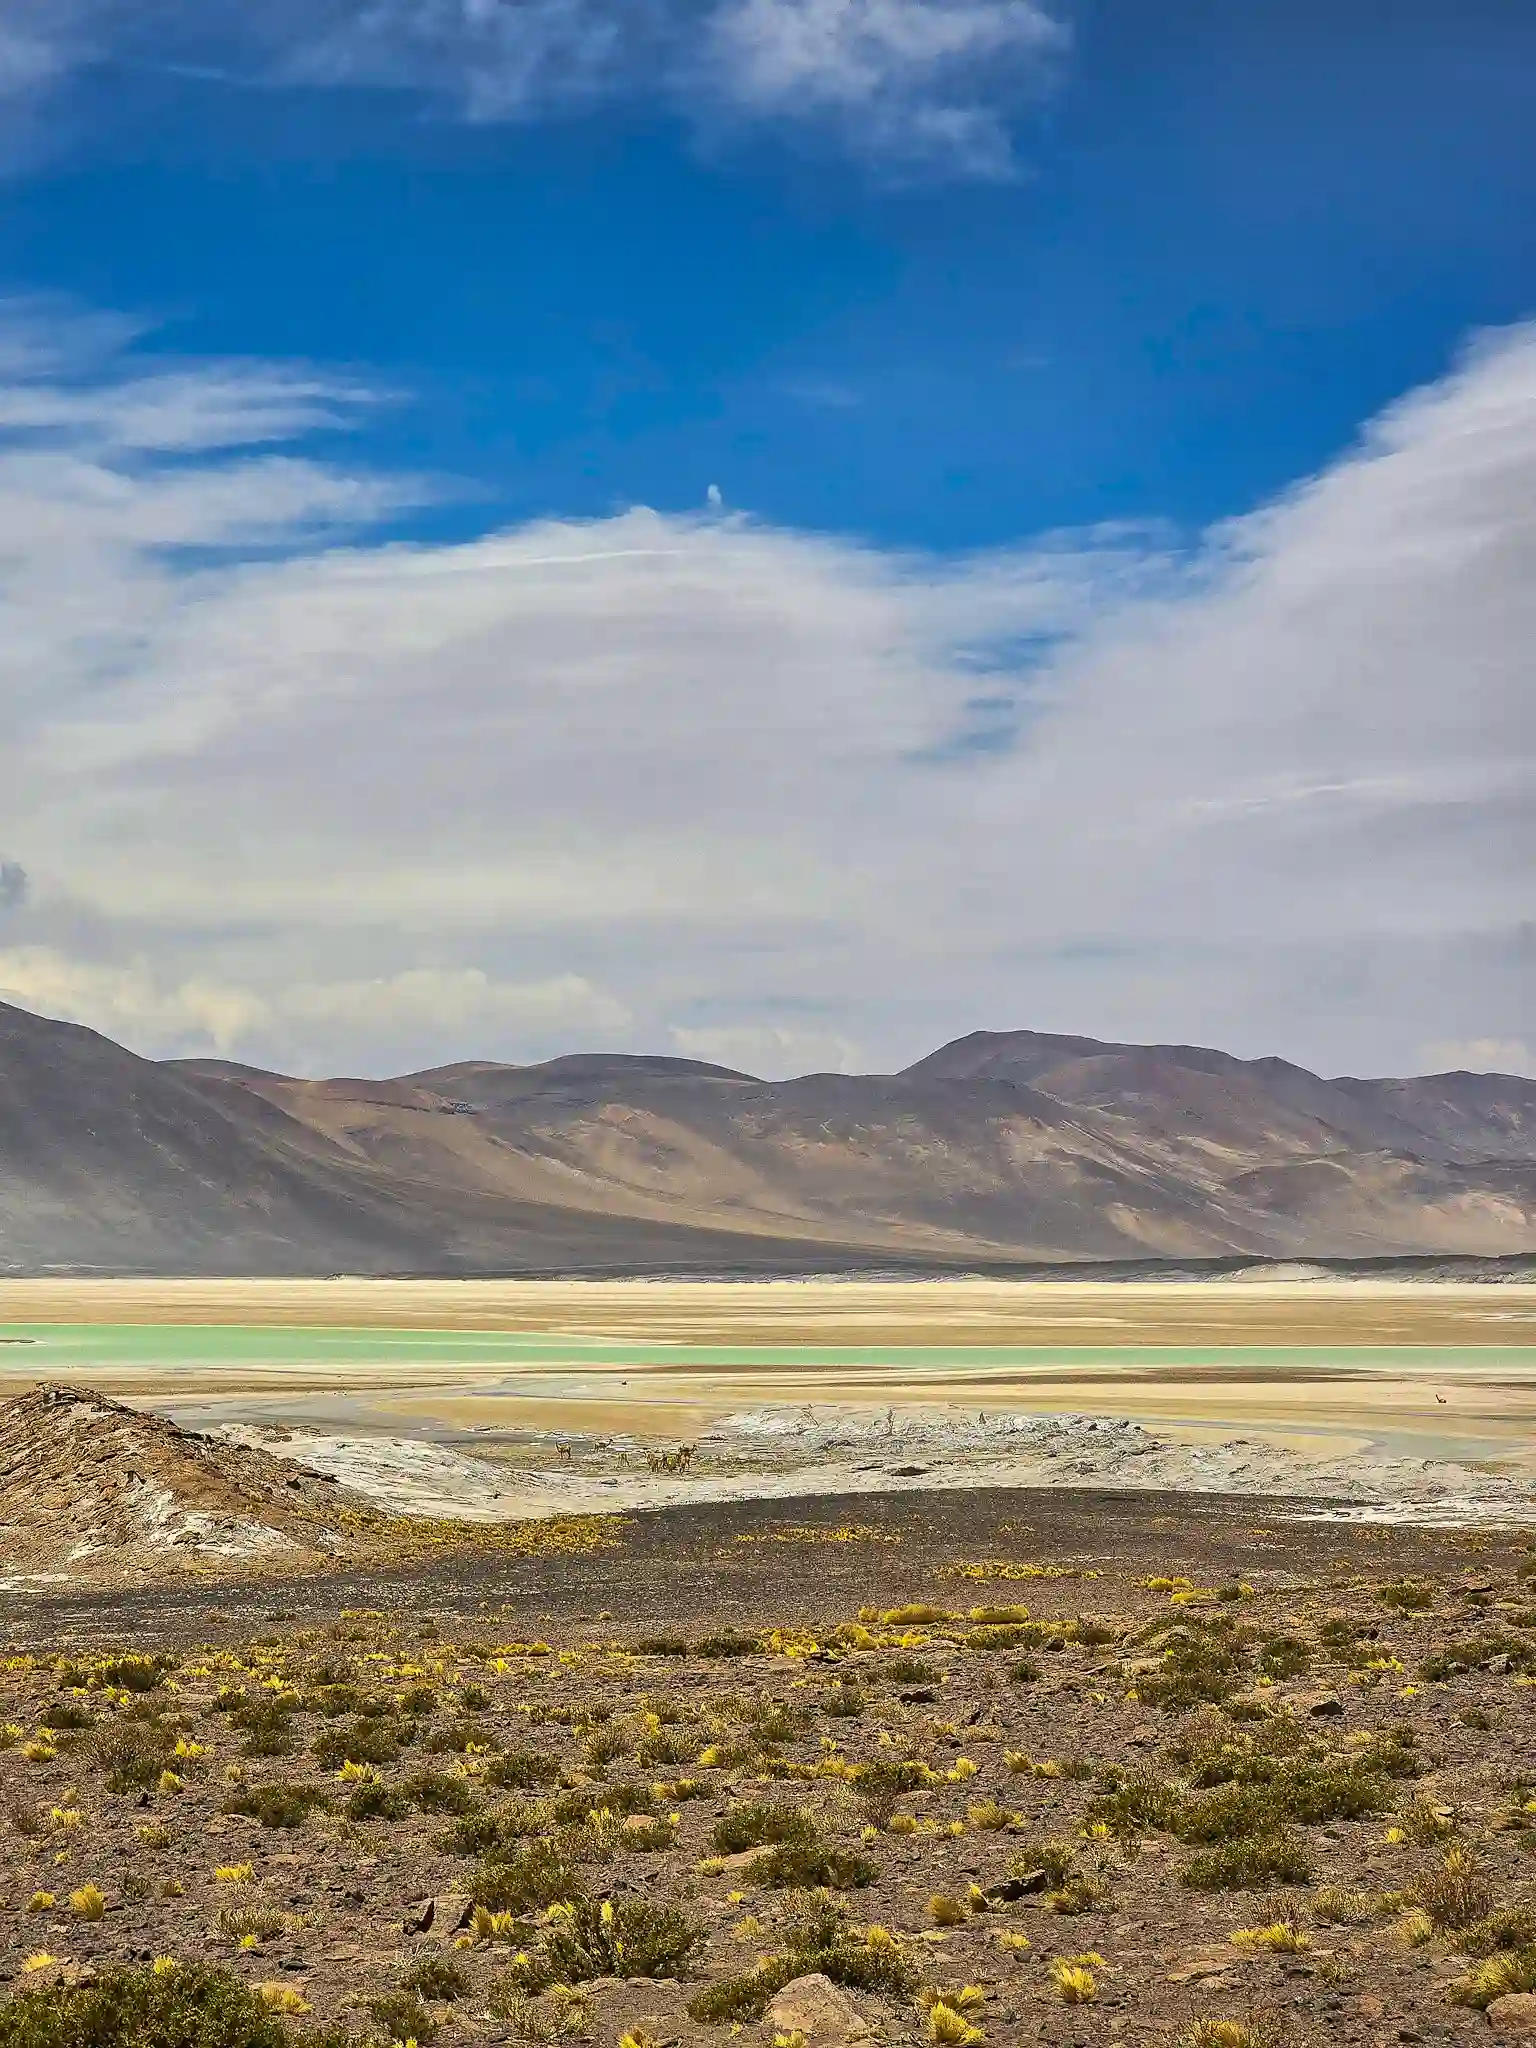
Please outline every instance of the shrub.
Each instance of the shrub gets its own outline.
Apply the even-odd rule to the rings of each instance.
[[[704,1937],[703,1930],[679,1908],[629,1896],[598,1900],[582,1896],[568,1901],[535,1957],[520,1957],[507,1973],[507,1983],[529,1996],[556,1984],[575,1984],[613,1976],[656,1978],[681,1976]]]
[[[346,1762],[380,1765],[394,1761],[398,1754],[398,1744],[392,1732],[374,1720],[358,1719],[345,1726],[328,1728],[312,1743],[312,1752],[321,1766],[337,1770]]]
[[[471,1988],[471,1980],[467,1971],[448,1956],[426,1956],[414,1964],[402,1977],[403,1988],[423,1999],[429,1998],[452,2002],[467,1995]]]
[[[1488,1916],[1493,1904],[1493,1888],[1474,1858],[1464,1850],[1452,1848],[1443,1865],[1418,1877],[1410,1889],[1410,1897],[1426,1912],[1436,1933],[1469,1927]]]
[[[173,1731],[154,1719],[121,1721],[100,1727],[91,1741],[92,1756],[103,1771],[107,1788],[115,1793],[153,1788],[172,1757],[176,1739]]]
[[[713,1633],[699,1640],[695,1647],[696,1655],[707,1658],[734,1658],[757,1654],[759,1646],[755,1637],[743,1635],[736,1631],[727,1629]]]
[[[562,1847],[548,1840],[537,1840],[503,1858],[481,1864],[471,1888],[474,1901],[492,1911],[527,1912],[577,1898],[585,1890],[576,1871]]]
[[[1009,1864],[1009,1876],[1023,1879],[1042,1872],[1051,1888],[1059,1888],[1065,1884],[1072,1871],[1075,1853],[1071,1845],[1059,1840],[1035,1840],[1022,1845]]]
[[[1457,1934],[1456,1947],[1469,1956],[1488,1957],[1502,1951],[1536,1950],[1536,1906],[1522,1905],[1497,1910]]]
[[[822,1712],[830,1717],[847,1718],[857,1718],[864,1713],[866,1705],[865,1695],[853,1684],[841,1683],[830,1688],[823,1696],[820,1703]]]
[[[1275,1885],[1309,1883],[1313,1871],[1305,1844],[1293,1836],[1277,1835],[1269,1837],[1228,1842],[1193,1857],[1179,1872],[1180,1882],[1189,1889],[1204,1891],[1260,1889]]]
[[[399,1991],[375,1996],[367,2001],[366,2010],[387,2041],[404,2043],[412,2041],[424,2044],[431,2041],[439,2031],[438,2024],[413,1992]]]
[[[288,2035],[260,1998],[228,1968],[189,1964],[158,1972],[152,1968],[107,1970],[91,1984],[24,1991],[0,2005],[0,2048],[149,2048],[288,2048]]]
[[[273,1907],[257,1906],[236,1909],[224,1908],[218,1914],[217,1929],[222,1937],[237,1943],[250,1939],[260,1942],[271,1939],[284,1930],[286,1923],[283,1913]]]
[[[411,1801],[401,1790],[375,1780],[358,1783],[348,1799],[345,1811],[351,1821],[377,1820],[396,1821],[406,1818],[411,1810]]]
[[[846,1890],[871,1884],[879,1875],[879,1866],[864,1857],[815,1841],[809,1843],[783,1842],[768,1849],[748,1866],[748,1875],[755,1882],[777,1888]]]
[[[759,2020],[778,1990],[799,1976],[821,1974],[845,1988],[897,1996],[911,1994],[919,1977],[899,1944],[883,1930],[872,1928],[861,1936],[850,1929],[829,1901],[817,1901],[803,1919],[786,1929],[786,1951],[740,1976],[717,1983],[696,1995],[687,2008],[692,2019],[708,2022]]]
[[[1288,1636],[1276,1636],[1265,1642],[1260,1648],[1258,1660],[1261,1672],[1277,1681],[1298,1677],[1310,1669],[1312,1661],[1311,1651],[1307,1643],[1299,1638]]]
[[[1432,1609],[1435,1595],[1433,1586],[1420,1582],[1405,1579],[1376,1587],[1376,1597],[1384,1605],[1402,1613],[1423,1612]]]
[[[1329,1886],[1319,1890],[1312,1901],[1312,1915],[1319,1923],[1337,1925],[1364,1925],[1375,1917],[1381,1906],[1377,1894]]]
[[[256,1819],[266,1828],[296,1828],[302,1826],[312,1811],[330,1809],[331,1800],[320,1787],[301,1783],[281,1783],[244,1788],[223,1801],[223,1811]]]
[[[475,1804],[474,1797],[465,1781],[451,1773],[432,1769],[426,1769],[413,1773],[402,1781],[399,1789],[415,1806],[424,1811],[460,1815],[470,1814]]]
[[[493,1758],[487,1765],[484,1776],[491,1785],[510,1790],[531,1790],[540,1786],[557,1782],[561,1773],[561,1765],[557,1757],[533,1751],[509,1751]]]
[[[809,1844],[815,1840],[817,1832],[814,1820],[807,1811],[770,1802],[755,1802],[734,1806],[716,1824],[712,1832],[713,1847],[722,1854],[734,1854],[753,1848],[788,1843]]]
[[[438,1846],[450,1853],[464,1855],[482,1855],[494,1858],[516,1853],[518,1846],[530,1836],[543,1833],[555,1825],[549,1802],[513,1801],[491,1812],[471,1812],[455,1820],[438,1838]]]
[[[1229,1622],[1213,1622],[1202,1630],[1184,1629],[1165,1646],[1163,1668],[1138,1678],[1137,1689],[1142,1701],[1172,1712],[1206,1704],[1220,1704],[1235,1690],[1245,1668],[1238,1633]]]
[[[169,1672],[177,1668],[178,1659],[171,1655],[160,1653],[151,1655],[131,1654],[105,1660],[96,1667],[90,1678],[91,1685],[136,1693],[147,1693],[160,1686]]]
[[[426,1745],[429,1752],[439,1754],[466,1754],[472,1747],[484,1753],[499,1749],[500,1745],[492,1733],[483,1723],[470,1719],[459,1719],[433,1732]],[[360,1761],[377,1760],[360,1758]]]
[[[1452,1986],[1450,1996],[1455,2003],[1483,2010],[1501,1996],[1536,1990],[1536,1946],[1498,1953],[1481,1963],[1465,1977]]]
[[[618,1783],[573,1788],[549,1803],[548,1810],[555,1825],[580,1825],[602,1810],[619,1817],[653,1811],[658,1802],[650,1784],[622,1781]]]

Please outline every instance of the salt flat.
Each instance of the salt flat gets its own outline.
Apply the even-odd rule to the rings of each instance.
[[[1521,1513],[1536,1475],[1536,1287],[1262,1278],[1190,1283],[819,1280],[789,1282],[177,1281],[44,1280],[0,1282],[0,1389],[52,1378],[87,1382],[200,1428],[244,1431],[387,1499],[408,1492],[421,1511],[501,1516],[898,1486],[1139,1484],[1352,1499],[1370,1506]],[[646,1451],[688,1440],[701,1448],[687,1473],[651,1472]],[[1093,1420],[1136,1425],[1137,1434],[1094,1431]],[[867,1437],[899,1413],[870,1458]]]

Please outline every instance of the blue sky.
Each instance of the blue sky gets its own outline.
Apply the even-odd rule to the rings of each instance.
[[[1350,712],[1369,615],[1228,702],[1151,704],[1153,729],[1190,761],[1188,790],[1162,789],[1155,888],[1041,916],[1018,907],[1072,828],[1052,813],[990,864],[1073,717],[1116,746],[1104,666],[1125,661],[1137,719],[1179,633],[1202,645],[1266,573],[1283,589],[1307,534],[1297,490],[1330,507],[1369,477],[1380,553],[1349,574],[1357,600],[1404,574],[1390,464],[1360,462],[1361,437],[1413,391],[1443,436],[1423,459],[1494,557],[1520,537],[1519,491],[1485,478],[1494,509],[1474,510],[1442,466],[1495,385],[1515,414],[1536,291],[1535,13],[1500,0],[1081,0],[516,0],[275,3],[254,22],[221,1],[20,0],[0,23],[0,281],[25,344],[10,441],[17,530],[31,501],[152,504],[153,520],[39,558],[8,598],[48,659],[16,684],[13,763],[101,777],[68,845],[18,787],[0,824],[0,852],[30,878],[0,934],[0,985],[162,1051],[212,1043],[293,1063],[531,1054],[594,1036],[794,1065],[913,1058],[945,1031],[1008,1023],[1225,1040],[1333,1064],[1528,1063],[1536,1018],[1506,774],[1525,746],[1500,723],[1519,686],[1518,634],[1487,647],[1488,591],[1459,583],[1426,642],[1454,650],[1471,604],[1490,758],[1431,802],[1414,778],[1446,753],[1439,722],[1467,667],[1453,652]],[[328,920],[294,887],[262,888],[227,785],[285,787],[316,741],[232,655],[220,702],[245,740],[205,740],[219,722],[181,666],[198,633],[264,635],[325,580],[383,577],[392,543],[435,590],[491,577],[495,684],[451,612],[401,619],[394,592],[357,630],[374,655],[336,729],[388,702],[413,747],[519,750],[549,713],[559,772],[613,800],[543,818],[526,844],[485,804],[412,843],[424,900],[403,910],[376,873],[393,766],[370,739],[334,837],[307,857],[357,888]],[[1167,834],[1257,777],[1245,816],[1273,818],[1272,776],[1367,803],[1358,888],[1289,933],[1283,973],[1267,941],[1299,856],[1259,836],[1248,854],[1265,911],[1183,913],[1186,861]],[[667,784],[646,737],[671,733],[667,674],[712,649],[717,747],[764,763],[715,841],[642,806],[620,784]],[[926,938],[887,920],[893,853],[931,830]],[[694,566],[678,581],[566,591],[569,553]],[[234,389],[234,423],[124,433],[150,390],[196,408]],[[652,877],[628,910],[603,911],[592,846]],[[1240,735],[1213,792],[1186,743],[1191,722]],[[870,673],[788,715],[783,695],[842,660]],[[1382,707],[1400,701],[1415,755],[1382,770]],[[205,863],[225,874],[225,911],[167,878]],[[576,654],[568,636],[616,604],[615,641]],[[1009,825],[956,856],[957,821],[989,810]],[[306,612],[291,689],[332,643]],[[678,877],[732,871],[738,915]],[[1484,330],[1501,331],[1497,371],[1457,369]],[[1320,726],[1289,718],[1322,673],[1333,679]],[[834,905],[820,864],[862,886]],[[843,841],[850,784],[868,835]],[[664,757],[714,775],[673,733]],[[62,589],[90,635],[58,627]],[[621,700],[591,694],[627,662]],[[1085,839],[1074,876],[1104,864]]]
[[[1330,458],[1381,405],[1442,371],[1466,332],[1529,312],[1536,257],[1536,152],[1528,138],[1536,13],[1493,0],[1409,0],[1409,4],[1099,0],[1074,12],[1054,91],[1033,83],[1012,115],[1016,176],[978,179],[952,163],[906,166],[815,129],[701,136],[685,117],[619,96],[588,112],[466,124],[451,100],[408,93],[223,84],[105,61],[79,78],[51,148],[6,194],[0,266],[13,289],[50,289],[166,322],[148,348],[345,362],[398,387],[410,401],[369,429],[377,455],[475,480],[485,498],[468,519],[698,505],[710,483],[761,517],[929,547],[997,545],[1042,528],[1111,519],[1203,521],[1243,509]]]

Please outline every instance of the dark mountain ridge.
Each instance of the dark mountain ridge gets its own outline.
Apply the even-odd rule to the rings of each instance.
[[[1203,1047],[1137,1045],[1026,1031],[970,1033],[894,1075],[813,1074],[773,1084],[705,1061],[581,1053],[526,1066],[468,1060],[395,1077],[306,1080],[219,1059],[150,1062],[90,1031],[0,1005],[0,1270],[224,1273],[817,1270],[994,1267],[1033,1262],[1532,1254],[1536,1249],[1536,1079],[1462,1072],[1406,1079],[1326,1079],[1279,1058],[1247,1060]]]

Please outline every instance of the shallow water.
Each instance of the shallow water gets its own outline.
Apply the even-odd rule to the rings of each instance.
[[[1251,1346],[1123,1345],[688,1344],[655,1338],[618,1339],[554,1333],[215,1324],[11,1324],[0,1325],[0,1370],[17,1375],[68,1368],[128,1366],[168,1372],[238,1366],[358,1366],[418,1362],[483,1368],[501,1363],[628,1367],[826,1369],[894,1366],[920,1373],[1004,1370],[1167,1374],[1177,1370],[1249,1377],[1256,1373],[1447,1377],[1536,1382],[1536,1345]]]

